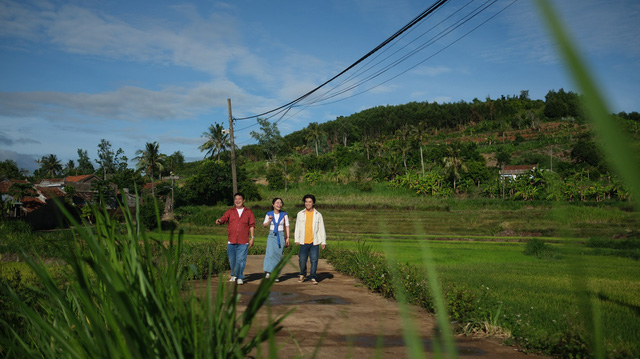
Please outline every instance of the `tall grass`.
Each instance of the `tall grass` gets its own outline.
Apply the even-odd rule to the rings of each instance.
[[[234,287],[231,293],[221,280],[215,299],[211,296],[212,290],[208,288],[203,301],[187,287],[187,279],[194,270],[193,266],[181,265],[179,260],[182,249],[182,232],[166,244],[151,240],[143,233],[139,233],[128,210],[124,209],[126,222],[122,224],[113,222],[105,210],[94,212],[96,227],[74,223],[78,240],[74,242],[73,253],[66,259],[72,273],[66,284],[56,280],[45,265],[37,259],[27,255],[25,259],[39,279],[44,299],[40,300],[38,310],[17,295],[14,289],[3,282],[3,290],[19,308],[18,315],[25,319],[24,328],[13,327],[15,323],[3,323],[9,335],[0,338],[1,350],[4,357],[85,358],[243,358],[261,342],[267,340],[281,329],[281,323],[286,314],[268,322],[264,328],[253,328],[253,319],[266,300],[273,281],[264,281],[241,315],[237,310],[239,296]],[[160,253],[159,257],[154,257],[153,252]]]
[[[564,59],[568,71],[584,97],[582,102],[586,115],[598,133],[597,137],[608,159],[623,180],[629,187],[633,197],[637,198],[640,193],[640,164],[634,154],[630,139],[626,135],[610,117],[610,111],[605,99],[573,42],[548,0],[538,0],[539,9],[553,37],[558,42],[558,51]],[[592,353],[596,358],[604,358],[606,354],[603,333],[601,303],[595,295],[589,291],[581,262],[575,262],[573,266],[574,271],[573,280],[581,305],[588,337],[591,345]],[[640,208],[635,200],[635,208]]]

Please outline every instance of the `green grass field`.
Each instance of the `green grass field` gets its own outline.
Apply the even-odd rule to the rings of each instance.
[[[639,218],[627,203],[593,203],[589,204],[516,202],[495,200],[426,199],[405,191],[397,191],[377,185],[374,193],[361,193],[357,188],[348,186],[302,186],[282,195],[263,189],[263,201],[246,203],[256,213],[256,244],[264,245],[268,231],[260,225],[273,197],[285,197],[285,209],[293,218],[302,207],[301,198],[306,193],[314,193],[318,198],[317,208],[323,213],[327,229],[329,246],[354,250],[362,241],[397,263],[426,267],[422,252],[425,247],[431,250],[432,261],[443,288],[453,285],[474,294],[478,299],[477,306],[484,308],[485,317],[476,319],[499,329],[494,334],[510,333],[512,340],[532,350],[548,351],[551,343],[562,342],[567,353],[581,352],[571,346],[586,342],[593,331],[593,318],[600,320],[607,355],[613,357],[638,356],[640,351],[640,267],[636,259],[614,256],[615,252],[587,246],[591,238],[620,241],[630,238],[638,238]],[[224,206],[180,208],[177,213],[181,229],[185,230],[184,239],[188,242],[225,241],[227,226],[214,226],[214,221],[228,208]],[[551,256],[540,258],[523,254],[530,238],[540,239],[553,249]],[[150,239],[169,240],[169,233],[149,233]],[[572,338],[584,332],[584,338]],[[593,315],[593,309],[599,310],[600,315]],[[49,244],[40,248],[49,250]]]
[[[638,339],[640,335],[640,267],[636,260],[591,254],[592,250],[573,240],[567,240],[552,246],[556,249],[557,257],[552,259],[542,259],[522,254],[525,244],[520,242],[496,242],[456,240],[433,240],[418,237],[390,238],[369,236],[366,241],[373,249],[395,258],[398,262],[423,266],[422,249],[426,246],[431,250],[433,261],[444,288],[450,283],[464,288],[485,299],[477,305],[487,305],[488,317],[484,320],[509,329],[519,342],[528,342],[531,349],[544,348],[546,343],[576,328],[587,330],[591,315],[584,306],[585,292],[596,298],[600,309],[605,346],[608,352],[639,353]],[[336,245],[354,249],[357,243],[345,240]],[[389,246],[393,249],[393,253],[388,253]]]
[[[254,209],[259,224],[272,196],[285,197],[285,208],[292,217],[301,209],[301,198],[304,193],[314,193],[318,198],[317,208],[323,213],[330,245],[354,250],[360,241],[400,263],[424,266],[422,248],[428,245],[443,288],[452,283],[477,295],[487,307],[485,320],[495,326],[507,328],[513,339],[531,349],[547,350],[549,342],[567,341],[566,350],[570,352],[577,341],[570,336],[583,332],[586,338],[590,335],[593,308],[599,309],[605,347],[609,355],[621,357],[640,352],[640,267],[637,260],[609,255],[586,245],[590,238],[624,238],[638,236],[639,216],[628,205],[617,203],[563,204],[464,200],[441,200],[425,199],[406,192],[384,189],[378,193],[362,194],[351,188],[337,186],[308,187],[281,195],[264,191],[263,201],[246,204]],[[188,240],[224,239],[226,226],[192,226],[185,220]],[[524,255],[526,241],[532,238],[540,239],[552,247],[554,255],[544,258]],[[210,224],[226,207],[202,209],[198,217],[210,217]],[[265,240],[267,231],[259,225],[256,231],[258,245]]]

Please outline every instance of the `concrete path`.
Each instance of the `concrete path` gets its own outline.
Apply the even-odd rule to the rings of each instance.
[[[263,308],[260,320],[265,323],[270,314],[272,318],[295,308],[294,312],[284,321],[284,328],[276,335],[279,358],[311,358],[315,351],[315,358],[406,358],[407,352],[404,344],[402,323],[397,303],[370,292],[360,281],[335,271],[329,263],[321,259],[318,268],[319,285],[313,285],[307,281],[301,283],[297,282],[298,262],[297,255],[285,267],[278,283],[274,283],[267,308]],[[498,340],[487,338],[456,337],[458,358],[542,358],[538,356],[523,353],[512,347],[502,346]],[[433,342],[436,325],[435,316],[412,305],[412,325],[422,339],[427,358],[433,358]],[[245,272],[245,284],[237,288],[241,296],[241,308],[248,303],[264,276],[262,268],[264,256],[249,256]],[[268,349],[265,343],[259,353],[255,353],[255,357],[267,357]],[[217,288],[218,278],[212,278],[212,288]],[[201,288],[208,283],[204,282],[195,286]],[[225,275],[219,279],[227,280],[229,276]]]

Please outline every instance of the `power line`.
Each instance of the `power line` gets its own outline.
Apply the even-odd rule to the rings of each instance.
[[[290,102],[275,109],[253,116],[241,118],[236,118],[236,120],[242,120],[256,118],[279,110],[291,106],[305,98],[337,78],[351,69],[379,50],[416,24],[420,22],[424,18],[451,0],[439,0],[411,21],[368,53],[355,62],[344,70],[309,92]]]
[[[486,1],[481,7],[476,8],[473,13],[467,15],[462,19],[457,21],[455,25],[448,28],[440,32],[437,36],[432,38],[427,42],[412,51],[408,54],[388,65],[374,74],[355,84],[346,89],[341,90],[336,93],[306,105],[307,106],[313,106],[317,102],[325,101],[331,98],[336,97],[353,89],[360,86],[369,81],[379,76],[403,62],[420,51],[432,45],[437,41],[443,38],[451,33],[486,10],[499,0]],[[348,99],[369,91],[390,81],[402,75],[434,57],[435,56],[453,45],[467,36],[514,4],[519,0],[514,0],[497,12],[489,17],[473,28],[429,56],[415,64],[376,85],[346,97],[341,98],[337,100],[329,102],[323,102],[323,105],[331,104]]]
[[[372,90],[406,73],[450,47],[504,11],[519,0],[514,0],[479,23],[479,24],[420,61],[376,84],[361,91],[333,101],[329,100],[349,92],[364,84],[377,78],[428,48],[450,35],[455,31],[480,15],[496,4],[500,0],[486,0],[474,8],[466,9],[477,0],[470,0],[437,23],[432,25],[416,37],[383,58],[379,58],[402,40],[420,25],[426,22],[427,17],[433,14],[449,1],[443,0],[435,3],[375,48],[338,74],[311,91],[288,103],[272,110],[253,116],[237,119],[242,120],[260,117],[268,115],[267,119],[279,116],[276,124],[312,106],[325,105],[342,101]],[[322,93],[316,93],[317,91],[358,65],[362,66],[337,84]],[[423,40],[423,37],[437,29],[440,31]],[[294,114],[288,112],[294,107],[301,108]],[[411,44],[415,46],[407,52],[403,53]],[[239,130],[243,130],[258,125],[256,123]],[[453,21],[448,25],[444,24],[448,21]],[[370,61],[363,62],[366,58]],[[418,40],[422,41],[416,44]]]

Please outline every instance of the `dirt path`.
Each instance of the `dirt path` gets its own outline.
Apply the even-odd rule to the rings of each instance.
[[[335,271],[331,265],[324,260],[320,260],[318,269],[319,285],[313,285],[306,281],[300,284],[297,280],[297,255],[285,267],[279,283],[275,283],[271,293],[268,308],[263,308],[261,319],[265,321],[270,311],[272,316],[282,314],[295,307],[295,312],[285,319],[284,328],[276,336],[279,347],[278,358],[311,357],[317,348],[316,358],[403,358],[407,356],[402,335],[402,324],[397,303],[370,292],[358,280]],[[484,338],[473,338],[457,337],[456,342],[459,358],[542,358],[522,353],[513,348],[500,345],[497,341]],[[249,256],[245,272],[245,284],[238,288],[241,297],[241,306],[246,305],[263,277],[262,265],[264,256]],[[433,357],[433,336],[436,325],[435,317],[420,308],[412,307],[413,317],[413,325],[420,334],[428,357]],[[206,282],[200,282],[195,286],[201,288],[206,287]],[[213,278],[213,289],[217,288],[218,278]],[[265,344],[261,353],[266,357],[268,350]],[[229,279],[225,274],[223,280]],[[321,341],[322,333],[326,334]]]

